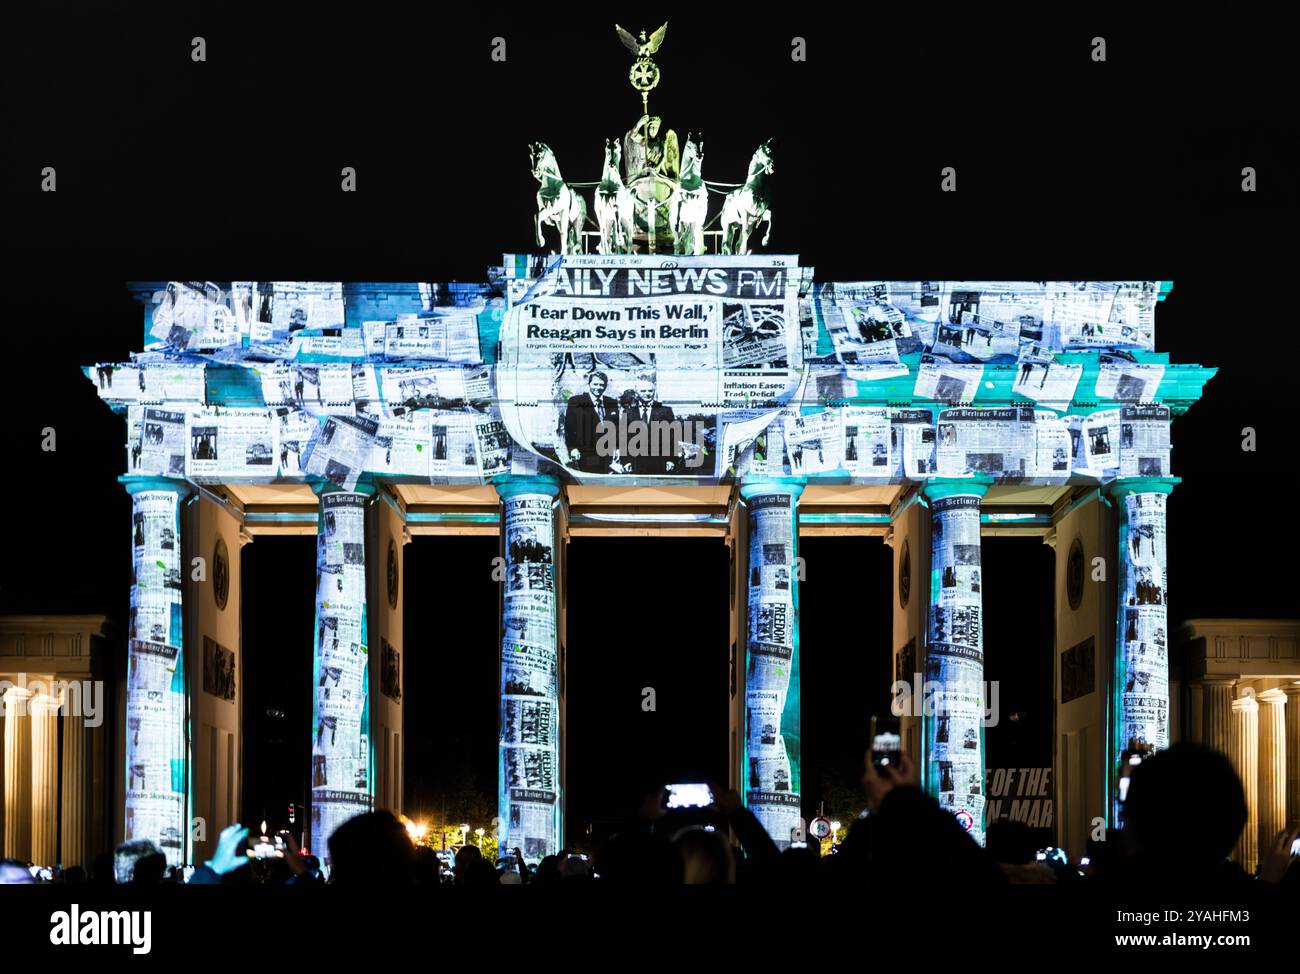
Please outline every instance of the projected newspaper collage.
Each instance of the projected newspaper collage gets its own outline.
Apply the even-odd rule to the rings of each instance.
[[[128,474],[183,477],[195,483],[256,482],[285,477],[320,476],[351,490],[364,474],[421,478],[433,483],[482,482],[508,470],[509,444],[493,401],[492,376],[479,345],[479,314],[492,317],[491,299],[478,292],[467,293],[465,307],[433,307],[431,291],[421,290],[420,311],[395,311],[392,320],[348,320],[341,282],[236,282],[225,287],[170,282],[152,310],[148,337],[157,340],[127,363],[100,364],[86,370],[102,397],[128,414]]]
[[[1120,698],[1117,717],[1120,724],[1116,743],[1120,750],[1142,745],[1161,750],[1168,745],[1169,725],[1166,534],[1166,493],[1129,493],[1123,498],[1122,567],[1120,610],[1121,633],[1118,647],[1117,688]]]
[[[500,730],[498,787],[499,849],[520,848],[527,860],[534,862],[559,851],[560,828],[559,705],[559,669],[556,626],[553,496],[527,493],[504,498],[504,539],[506,563],[500,677]]]
[[[183,651],[182,592],[182,565],[180,533],[181,497],[176,489],[144,489],[132,492],[132,577],[127,681],[125,763],[126,767],[125,830],[126,839],[148,839],[159,845],[170,865],[185,865],[188,832],[185,658]]]
[[[984,689],[980,511],[980,495],[959,493],[931,500],[931,583],[928,638],[925,661],[924,739],[927,788],[979,843],[983,843],[985,802],[983,729],[985,709]]]
[[[315,685],[313,717],[311,795],[311,846],[328,862],[328,838],[341,823],[371,810],[373,803],[368,696],[368,646],[366,600],[365,514],[368,499],[365,494],[331,490],[321,494],[317,544],[316,638],[314,658]]]
[[[371,477],[406,483],[480,485],[539,475],[568,484],[741,483],[798,477],[809,483],[921,483],[936,478],[987,478],[998,484],[1061,485],[1171,476],[1170,420],[1197,395],[1207,369],[1174,365],[1154,349],[1155,312],[1167,281],[861,281],[817,283],[796,256],[507,255],[499,273],[476,285],[315,282],[173,282],[136,289],[144,305],[145,347],[127,360],[85,367],[101,398],[126,418],[127,477],[207,484],[329,483],[345,492],[366,490]],[[348,809],[368,807],[373,774],[366,722],[364,581],[349,600],[340,587],[364,578],[363,505],[338,500],[322,512],[312,779],[324,836]],[[507,597],[502,716],[502,822],[537,850],[554,848],[559,822],[553,577],[540,540],[519,548]],[[163,602],[136,585],[132,603],[151,619],[131,649],[140,682],[130,704],[142,761],[131,761],[131,814],[183,849],[186,784],[183,716],[165,716],[164,673],[178,673],[181,632],[156,623]],[[797,636],[777,560],[757,567],[764,635],[753,635],[756,693],[752,777],[780,840],[798,796]],[[978,547],[971,562],[949,549],[952,585],[936,585],[935,676],[950,691],[932,745],[946,757],[935,791],[978,823],[982,797],[967,736],[970,662],[978,668]],[[1115,701],[1123,736],[1153,742],[1167,735],[1164,608],[1153,596],[1152,549],[1137,550],[1123,619],[1124,699]],[[138,568],[181,571],[178,554],[136,550]],[[1134,509],[1136,537],[1156,533],[1150,510]],[[758,510],[753,528],[766,533],[784,515]],[[177,791],[161,787],[167,761],[176,761]],[[792,642],[779,641],[783,610]]]
[[[746,710],[745,751],[745,803],[780,848],[788,848],[793,830],[801,825],[800,724],[796,551],[797,539],[795,493],[765,492],[748,496],[748,618],[745,696]]]
[[[455,291],[455,305],[434,305],[438,285],[420,285],[416,303],[376,305],[340,282],[169,283],[149,312],[148,347],[124,363],[101,363],[84,370],[104,399],[128,414],[128,474],[184,477],[194,482],[251,482],[319,475],[351,490],[365,473],[450,483],[487,483],[507,473],[553,472],[592,484],[622,478],[723,480],[779,475],[865,482],[986,474],[1005,482],[1063,483],[1074,475],[1108,480],[1167,471],[1169,407],[1159,402],[1168,357],[1153,352],[1155,307],[1167,287],[1159,281],[1080,282],[876,281],[816,283],[794,256],[680,257],[569,255],[551,262],[507,260],[505,281]]]

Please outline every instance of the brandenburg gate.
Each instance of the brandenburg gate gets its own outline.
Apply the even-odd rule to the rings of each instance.
[[[1055,549],[1055,783],[1060,845],[1079,855],[1096,818],[1115,819],[1114,770],[1124,749],[1167,746],[1171,729],[1164,515],[1177,496],[1171,465],[1171,423],[1197,400],[1214,371],[1155,351],[1155,319],[1168,282],[819,281],[795,256],[745,253],[507,255],[485,284],[291,282],[133,283],[143,314],[143,351],[84,369],[105,403],[126,418],[124,489],[133,497],[129,669],[118,739],[122,768],[114,811],[120,837],[154,839],[175,863],[203,861],[216,839],[191,836],[192,818],[225,825],[240,809],[242,643],[240,546],[273,535],[317,536],[314,672],[302,684],[314,700],[309,844],[318,852],[341,820],[376,807],[402,809],[404,545],[416,534],[495,534],[501,541],[499,840],[535,861],[565,843],[567,613],[595,610],[566,593],[566,542],[578,535],[692,535],[725,538],[731,561],[730,782],[781,846],[803,825],[800,771],[799,538],[811,535],[876,535],[893,549],[895,588],[892,640],[895,679],[922,692],[902,709],[904,745],[923,770],[924,785],[979,840],[985,829],[982,538],[1005,535],[1040,537]]]

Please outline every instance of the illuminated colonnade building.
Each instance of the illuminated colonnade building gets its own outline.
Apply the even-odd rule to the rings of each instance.
[[[49,866],[59,862],[83,866],[111,843],[112,817],[105,796],[112,791],[105,772],[112,765],[113,715],[118,703],[104,691],[112,685],[110,663],[117,635],[106,617],[97,615],[0,615],[0,698],[3,702],[0,731],[0,856]]]
[[[820,282],[792,256],[580,256],[508,256],[487,285],[266,282],[132,284],[144,311],[145,351],[84,370],[102,398],[127,419],[125,488],[133,495],[130,667],[119,730],[126,754],[115,818],[119,835],[165,838],[174,860],[202,861],[216,836],[193,840],[188,820],[232,821],[240,804],[240,545],[277,533],[318,536],[310,845],[319,852],[338,821],[371,807],[401,809],[403,715],[403,546],[415,534],[500,534],[502,549],[499,802],[501,841],[535,860],[564,844],[566,544],[574,535],[718,536],[731,548],[730,781],[781,845],[802,822],[800,759],[799,537],[819,534],[880,536],[893,549],[895,677],[923,688],[903,722],[904,746],[922,767],[925,786],[979,839],[985,831],[982,537],[1039,536],[1056,549],[1055,779],[1059,843],[1078,856],[1097,818],[1114,819],[1114,767],[1128,746],[1167,747],[1171,730],[1165,554],[1172,420],[1196,402],[1214,369],[1172,362],[1155,348],[1155,312],[1171,286],[1160,282]]]

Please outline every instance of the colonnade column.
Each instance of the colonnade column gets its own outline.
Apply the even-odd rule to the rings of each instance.
[[[745,724],[742,766],[745,802],[779,847],[788,848],[793,830],[801,826],[801,732],[798,618],[798,552],[797,503],[804,487],[801,480],[773,479],[742,484],[741,495],[747,507],[748,571],[745,689]]]
[[[528,862],[559,852],[563,838],[564,797],[560,785],[559,658],[557,636],[556,520],[554,510],[561,485],[554,478],[522,475],[493,481],[502,502],[502,554],[505,564],[501,603],[501,617],[498,806],[498,840],[500,850],[520,848]]]
[[[1270,848],[1276,837],[1286,824],[1286,767],[1285,712],[1286,696],[1279,688],[1258,694],[1259,712],[1259,780],[1258,784],[1259,826],[1259,847],[1262,851]]]
[[[1202,734],[1200,744],[1226,755],[1230,753],[1232,718],[1231,710],[1235,680],[1228,678],[1211,678],[1202,681]]]
[[[1133,478],[1115,481],[1106,488],[1117,503],[1119,518],[1118,546],[1117,625],[1111,692],[1112,712],[1106,773],[1114,780],[1122,751],[1134,749],[1161,750],[1169,745],[1169,688],[1166,547],[1166,510],[1168,497],[1180,478]]]
[[[1199,682],[1192,682],[1187,685],[1188,702],[1187,721],[1185,739],[1198,744],[1203,744],[1203,684]]]
[[[922,701],[922,738],[923,780],[927,791],[955,816],[972,837],[982,845],[985,832],[985,787],[984,732],[987,704],[984,690],[980,505],[992,479],[984,476],[966,479],[939,478],[927,481],[924,491],[931,509],[931,547],[929,603]]]
[[[1246,824],[1238,839],[1233,857],[1247,873],[1253,873],[1258,861],[1259,843],[1258,763],[1259,751],[1258,718],[1259,707],[1254,695],[1235,698],[1232,703],[1233,723],[1229,755],[1243,786],[1248,814]]]
[[[127,840],[146,839],[158,844],[170,865],[185,865],[188,838],[189,742],[187,736],[187,688],[182,615],[184,574],[181,529],[182,503],[192,489],[186,482],[156,477],[122,477],[121,481],[132,498],[133,560],[126,698],[124,835]]]
[[[33,695],[25,687],[10,687],[4,697],[4,760],[5,772],[3,801],[5,807],[3,845],[3,857],[27,861],[31,860],[31,721],[28,708]]]
[[[87,747],[85,721],[81,712],[65,706],[63,717],[63,754],[61,820],[62,854],[61,858],[63,866],[90,866],[86,859],[86,839],[87,825],[85,780],[87,769]]]
[[[1292,684],[1284,688],[1286,700],[1285,709],[1285,744],[1286,814],[1288,827],[1300,825],[1300,686]]]
[[[309,847],[328,864],[330,860],[328,841],[336,829],[348,819],[373,810],[373,749],[370,741],[366,555],[366,511],[374,487],[364,482],[349,490],[320,481],[312,486],[319,498],[313,687],[313,721]]]
[[[6,727],[8,710],[5,698],[7,691],[0,693],[0,859],[7,855],[5,847],[5,832],[6,778],[5,771],[7,760],[5,739],[7,735]]]
[[[59,817],[58,799],[59,777],[58,720],[59,702],[48,694],[42,693],[34,696],[29,703],[31,734],[31,860],[38,865],[50,866],[58,862],[58,839]]]

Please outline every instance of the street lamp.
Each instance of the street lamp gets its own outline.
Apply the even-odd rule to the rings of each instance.
[[[480,827],[475,829],[475,833],[478,838],[478,845],[481,852],[482,849],[482,843],[483,837],[485,833],[485,828]]]
[[[467,837],[470,827],[468,824],[461,824],[460,829],[462,833],[462,846],[467,845]]]

